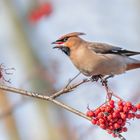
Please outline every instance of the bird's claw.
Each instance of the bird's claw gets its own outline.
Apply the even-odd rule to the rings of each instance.
[[[91,81],[94,82],[95,81],[96,82],[100,79],[101,79],[102,76],[100,75],[94,75],[91,77]]]

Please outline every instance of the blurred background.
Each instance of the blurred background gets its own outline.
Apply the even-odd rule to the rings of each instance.
[[[5,75],[6,80],[11,79],[11,84],[5,83],[11,86],[25,89],[30,91],[34,91],[48,95],[50,95],[65,86],[70,78],[74,77],[78,72],[65,54],[52,48],[51,42],[55,41],[60,36],[67,33],[77,31],[86,33],[87,35],[81,37],[90,41],[99,41],[117,45],[117,46],[136,51],[140,51],[140,1],[138,0],[88,0],[0,0],[0,63],[3,63],[5,67],[14,68],[11,75]],[[51,103],[14,94],[6,94],[0,91],[0,140],[72,140],[99,140],[103,139],[112,140],[113,138],[104,131],[97,127],[94,127],[90,122],[55,105]],[[87,106],[94,108],[100,105],[105,99],[105,92],[99,83],[89,83],[79,87],[74,91],[57,99],[83,112],[87,112]],[[140,70],[134,70],[119,76],[117,76],[110,80],[110,86],[113,91],[124,99],[132,101],[134,104],[140,102],[140,94],[139,90],[140,80]],[[138,140],[140,127],[140,122],[133,120],[130,126],[128,123],[128,132],[122,135],[128,139]],[[77,81],[85,77],[81,75],[77,80]],[[140,59],[138,55],[136,58]]]

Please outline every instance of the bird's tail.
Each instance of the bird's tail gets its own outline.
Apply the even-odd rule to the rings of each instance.
[[[130,70],[140,68],[140,61],[136,60],[135,62],[127,64],[127,68],[125,69]]]

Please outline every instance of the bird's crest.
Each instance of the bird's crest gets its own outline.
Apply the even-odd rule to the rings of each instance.
[[[69,33],[60,37],[59,39],[67,38],[68,36],[68,38],[71,37],[77,36],[86,35],[85,33],[79,32],[71,32],[73,33]]]

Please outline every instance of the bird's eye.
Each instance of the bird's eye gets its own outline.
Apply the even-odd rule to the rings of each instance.
[[[65,38],[64,37],[63,42],[65,42],[69,39],[67,38]]]

